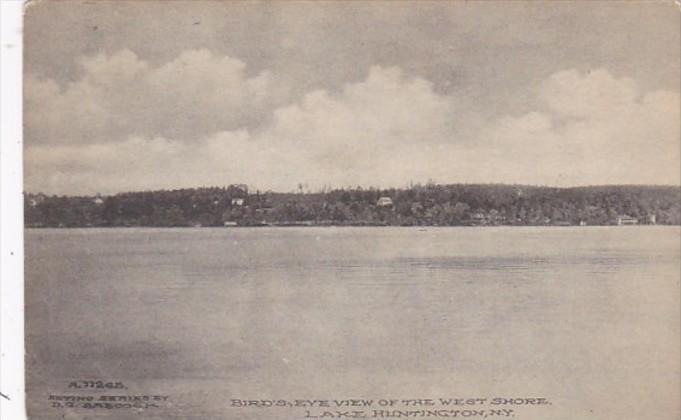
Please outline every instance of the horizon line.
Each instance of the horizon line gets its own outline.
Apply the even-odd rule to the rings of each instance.
[[[313,190],[309,189],[305,190],[276,191],[271,189],[252,188],[251,185],[240,183],[233,183],[221,185],[201,186],[169,188],[126,190],[110,193],[100,193],[98,192],[86,194],[82,193],[66,193],[68,194],[46,193],[41,191],[35,192],[22,190],[22,195],[39,195],[65,197],[113,196],[123,194],[191,190],[196,190],[216,188],[228,188],[232,186],[246,185],[248,189],[261,193],[280,194],[319,194],[342,190],[375,190],[379,191],[390,190],[406,190],[417,187],[438,187],[461,186],[490,186],[513,187],[536,188],[563,190],[586,188],[626,187],[643,188],[681,188],[681,184],[597,184],[566,186],[558,186],[535,184],[505,183],[432,183],[416,183],[405,186],[398,187],[394,186],[390,187],[368,186],[357,185],[341,186],[325,186]]]

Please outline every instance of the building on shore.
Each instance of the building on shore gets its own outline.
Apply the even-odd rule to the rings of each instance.
[[[101,205],[105,202],[104,201],[100,193],[97,193],[94,199],[93,198],[93,203],[97,205]]]
[[[47,197],[45,194],[39,193],[38,194],[30,195],[28,199],[28,203],[31,207],[35,207],[43,202]]]
[[[379,198],[376,205],[379,207],[393,207],[393,202],[391,198],[386,196],[384,196]]]
[[[488,217],[481,212],[475,212],[471,217],[471,223],[474,225],[484,225],[488,223]]]
[[[626,215],[619,215],[616,220],[617,224],[617,225],[621,226],[628,225],[636,225],[640,222],[636,218]]]

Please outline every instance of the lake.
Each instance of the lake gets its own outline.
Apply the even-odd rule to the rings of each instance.
[[[80,409],[51,409],[48,395],[75,393],[66,387],[71,380],[98,379],[124,382],[129,394],[170,396],[163,409],[148,409],[142,417],[133,410],[84,411],[117,419],[168,418],[168,413],[204,419],[302,419],[306,410],[237,409],[230,406],[230,399],[497,397],[546,397],[552,406],[517,407],[516,420],[632,419],[678,419],[679,361],[679,317],[681,233],[680,227],[642,226],[636,227],[342,228],[30,229],[26,231],[26,268],[29,407],[35,418],[82,415]]]

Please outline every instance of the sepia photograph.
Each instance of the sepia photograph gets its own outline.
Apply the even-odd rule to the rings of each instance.
[[[29,420],[138,420],[145,419],[284,420],[356,419],[675,420],[681,416],[681,9],[672,1],[290,1],[34,0],[23,4],[23,182],[26,410]]]

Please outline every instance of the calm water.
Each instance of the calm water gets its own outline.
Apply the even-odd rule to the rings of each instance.
[[[30,409],[46,417],[71,412],[49,409],[47,394],[68,392],[65,384],[72,379],[123,379],[132,394],[169,394],[173,412],[217,419],[268,418],[264,411],[230,409],[229,398],[396,398],[530,396],[551,398],[553,407],[518,411],[517,419],[678,419],[680,231],[678,227],[609,228],[333,228],[26,230],[26,274],[28,317]],[[275,418],[299,419],[301,411],[271,411]],[[115,411],[111,418],[141,418],[133,412]]]

